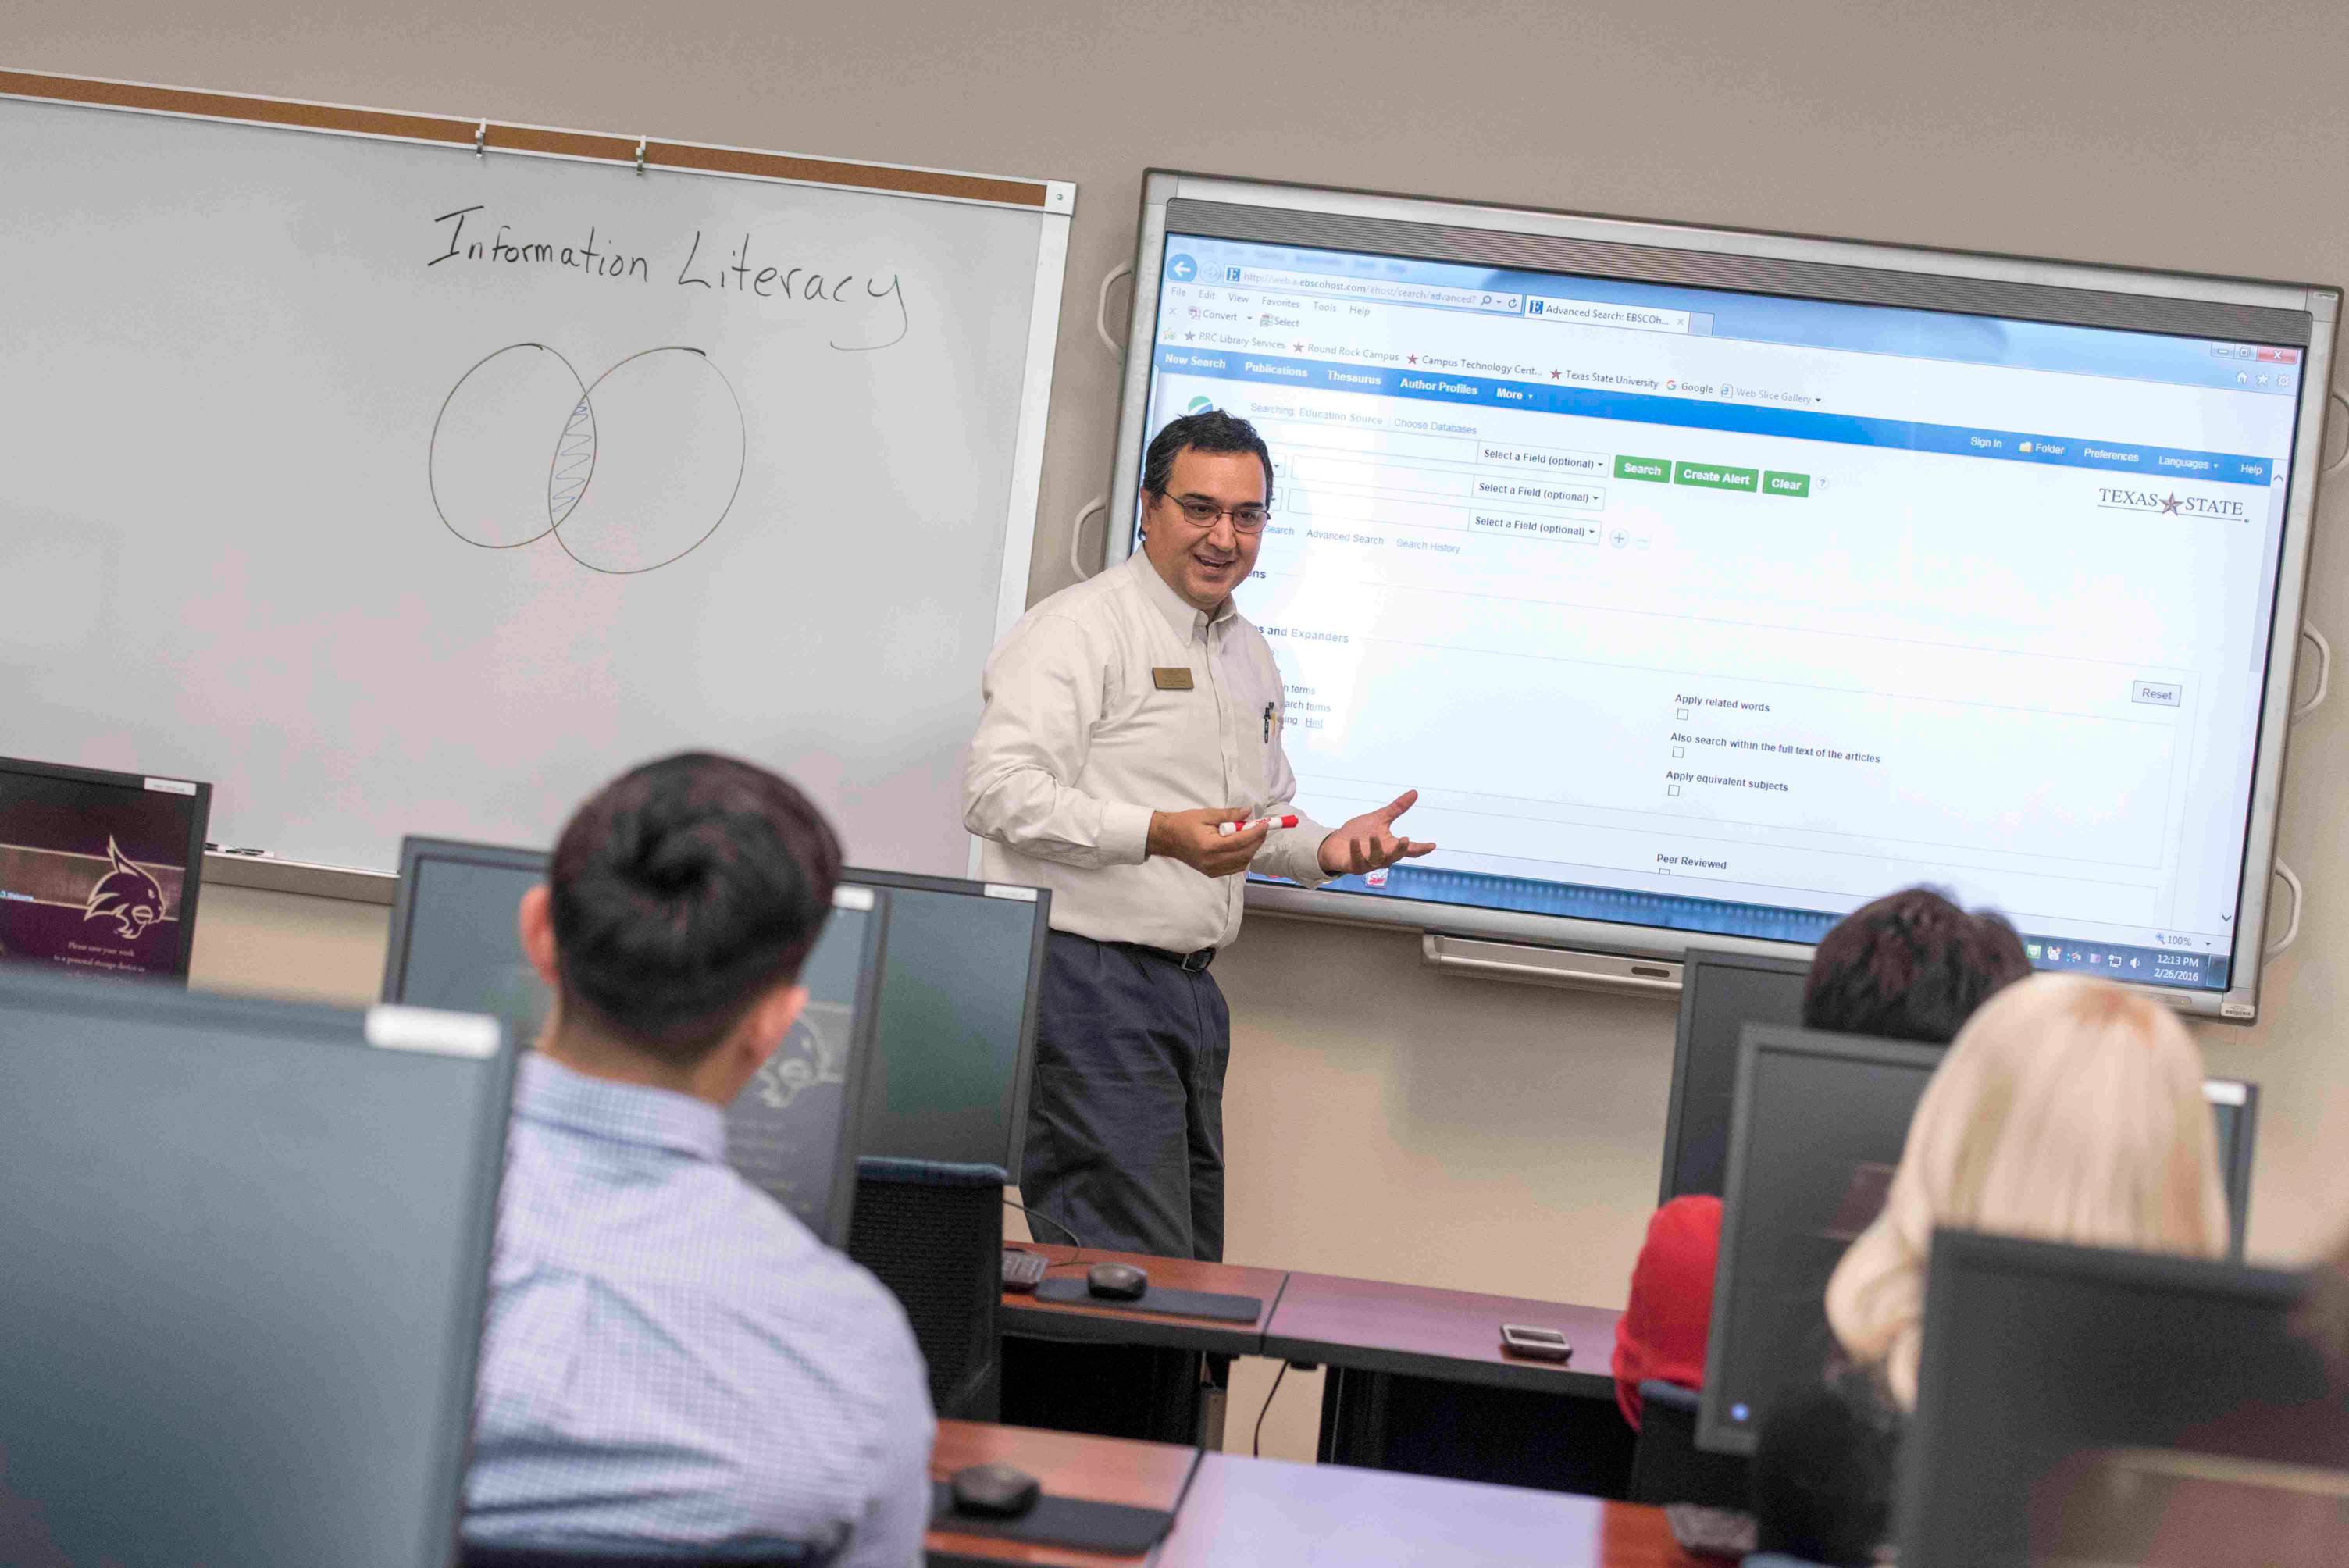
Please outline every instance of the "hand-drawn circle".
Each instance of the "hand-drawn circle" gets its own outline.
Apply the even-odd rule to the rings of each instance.
[[[557,542],[578,564],[606,574],[635,574],[671,563],[706,542],[724,521],[740,492],[747,463],[747,421],[731,384],[698,348],[673,346],[639,351],[608,368],[578,397],[552,471],[561,475],[582,414],[587,419],[592,477],[568,494],[552,527]],[[557,488],[550,482],[549,506],[556,504]]]
[[[577,473],[579,488],[585,486],[574,430],[585,408],[585,384],[564,355],[540,343],[518,343],[497,350],[475,364],[458,380],[435,418],[427,478],[438,515],[459,539],[483,549],[512,549],[533,542],[554,531],[553,487],[540,456],[553,409],[571,410],[557,444],[557,469]],[[593,469],[594,426],[591,415],[585,419],[585,469]]]

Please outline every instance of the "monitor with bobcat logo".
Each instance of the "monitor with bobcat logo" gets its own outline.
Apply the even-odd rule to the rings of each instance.
[[[211,799],[210,783],[0,758],[0,958],[34,963],[82,975],[134,975],[186,981]]]
[[[800,975],[810,998],[786,1040],[726,1111],[728,1161],[737,1172],[783,1204],[829,1246],[845,1248],[850,1222],[860,1117],[874,1044],[890,896],[884,891],[846,882],[834,891],[833,914]],[[382,1000],[445,1009],[493,1014],[508,1019],[521,1040],[534,1041],[553,1000],[522,952],[517,913],[523,894],[544,880],[548,857],[543,851],[410,836],[403,841]]]

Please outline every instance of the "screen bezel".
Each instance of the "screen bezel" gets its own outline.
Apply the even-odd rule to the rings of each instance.
[[[1124,510],[1139,490],[1161,279],[1170,232],[1654,281],[1669,279],[1717,288],[2282,344],[2303,348],[2304,361],[2249,800],[2228,990],[2132,985],[2178,1011],[2247,1024],[2257,1017],[2269,890],[2286,754],[2340,294],[2333,288],[1606,217],[1150,170],[1143,180],[1104,561],[1114,565],[1133,545]],[[1677,961],[1696,939],[1716,950],[1808,960],[1812,945],[1388,897],[1322,892],[1250,879],[1249,907],[1313,918]]]
[[[190,972],[212,791],[211,783],[160,774],[148,775],[12,758],[0,758],[0,773],[42,778],[69,783],[115,787],[140,793],[164,793],[186,799],[176,791],[149,791],[147,782],[150,777],[192,786],[193,793],[179,915],[180,943],[171,969],[145,972],[143,979],[173,981],[184,987]]]
[[[1001,1166],[1010,1185],[1019,1181],[1030,1107],[1040,1013],[1040,981],[1050,934],[1050,892],[1047,889],[937,875],[844,867],[842,882],[883,890],[896,889],[994,898],[1003,902],[1033,903],[1033,925],[1019,1037],[1015,1055],[1008,1140]],[[888,1150],[859,1148],[859,1154],[885,1158],[898,1157]],[[874,1049],[886,1049],[878,1034],[876,992]],[[1017,896],[1009,898],[988,890],[999,888],[1017,889]],[[860,1113],[859,1129],[861,1140],[867,1119]]]
[[[1807,959],[1757,955],[1703,947],[1691,947],[1683,963],[1658,1200],[1659,1207],[1682,1193],[1675,1184],[1685,1133],[1686,1088],[1700,980],[1708,970],[1719,968],[1751,970],[1790,975],[1807,975],[1811,965]]]
[[[1728,1395],[1718,1371],[1727,1353],[1738,1237],[1746,1170],[1752,1154],[1753,1083],[1764,1053],[1815,1057],[1857,1066],[1879,1066],[1920,1070],[1930,1078],[1948,1047],[1750,1023],[1744,1026],[1741,1042],[1723,1202],[1723,1221],[1695,1438],[1697,1447],[1707,1451],[1751,1456],[1755,1445],[1756,1430],[1727,1421],[1724,1408]]]
[[[851,1233],[857,1181],[856,1168],[865,1111],[864,1100],[877,1050],[878,996],[885,963],[886,934],[892,903],[886,890],[863,888],[872,900],[859,954],[849,1059],[843,1084],[842,1122],[829,1200],[820,1240],[844,1255]],[[838,907],[840,892],[852,885],[844,881],[835,888],[834,907]]]

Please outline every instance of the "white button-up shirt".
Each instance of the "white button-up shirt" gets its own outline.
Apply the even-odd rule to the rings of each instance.
[[[1050,888],[1052,927],[1089,937],[1183,952],[1230,944],[1240,928],[1244,876],[1210,879],[1180,861],[1144,854],[1151,812],[1230,807],[1257,817],[1291,811],[1296,781],[1280,743],[1285,709],[1281,676],[1263,634],[1226,603],[1211,616],[1184,601],[1138,548],[1125,564],[1052,595],[1029,612],[991,655],[983,678],[984,714],[973,740],[965,790],[966,827],[983,840],[981,864],[987,879]],[[1328,830],[1306,819],[1295,829],[1270,832],[1251,869],[1314,886],[1327,880],[1317,856]]]

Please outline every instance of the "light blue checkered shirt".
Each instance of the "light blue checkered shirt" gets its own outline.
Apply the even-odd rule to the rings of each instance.
[[[883,1286],[727,1167],[721,1110],[689,1096],[590,1078],[533,1053],[521,1063],[501,1207],[463,1534],[474,1543],[588,1549],[812,1546],[843,1552],[838,1563],[904,1568],[919,1562],[930,1501],[926,1467],[935,1429],[923,1362],[900,1306]]]

